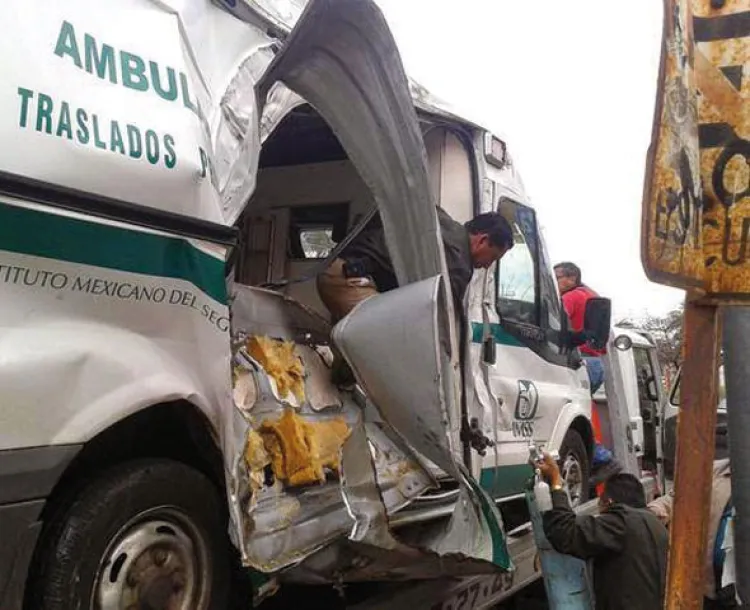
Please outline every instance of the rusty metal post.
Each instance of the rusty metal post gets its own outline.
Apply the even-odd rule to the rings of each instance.
[[[714,451],[714,435],[718,397],[718,374],[720,335],[720,318],[717,306],[699,304],[689,298],[686,302],[684,322],[684,344],[685,356],[681,386],[681,406],[678,423],[674,513],[670,529],[670,551],[668,565],[668,578],[665,608],[669,610],[700,610],[703,605],[703,583],[705,551],[711,495],[712,466]]]

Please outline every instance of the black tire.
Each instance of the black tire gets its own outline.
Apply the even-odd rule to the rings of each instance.
[[[130,462],[106,471],[80,487],[72,498],[59,502],[45,525],[27,590],[26,610],[70,610],[74,608],[98,610],[109,610],[109,605],[93,601],[101,590],[99,583],[108,578],[110,583],[138,574],[139,601],[150,585],[151,607],[166,607],[165,597],[165,590],[182,591],[171,595],[182,595],[189,584],[174,583],[174,579],[187,580],[173,570],[187,562],[180,558],[191,555],[204,584],[202,601],[194,598],[190,605],[198,605],[194,610],[227,609],[230,583],[231,552],[226,527],[226,510],[217,489],[204,474],[175,461],[150,459]],[[117,548],[130,531],[154,533],[153,539],[145,552],[133,554],[148,562],[159,552],[158,559],[147,569],[162,570],[160,579],[144,577],[143,564],[134,565],[125,551]],[[106,556],[112,561],[105,566],[100,565]],[[140,521],[133,520],[147,512],[151,513]],[[164,535],[165,546],[159,546]],[[99,580],[99,572],[107,575]],[[190,573],[186,568],[180,574]]]
[[[579,432],[571,428],[566,434],[560,448],[560,464],[561,472],[565,477],[564,467],[566,462],[569,458],[573,458],[580,466],[581,473],[580,488],[580,493],[575,498],[571,493],[571,505],[575,507],[589,500],[590,488],[589,481],[591,469],[590,460],[585,444]]]

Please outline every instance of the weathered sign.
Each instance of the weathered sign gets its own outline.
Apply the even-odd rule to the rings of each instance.
[[[708,296],[727,301],[750,297],[750,148],[750,106],[746,102],[749,86],[745,74],[750,58],[750,0],[665,0],[664,31],[656,110],[644,192],[642,235],[642,257],[649,279],[678,287],[702,289]]]

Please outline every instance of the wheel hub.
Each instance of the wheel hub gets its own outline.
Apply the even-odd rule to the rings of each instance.
[[[561,470],[561,474],[565,483],[571,504],[574,508],[582,502],[583,486],[583,468],[574,454],[569,454],[565,456]]]
[[[200,531],[183,515],[169,509],[160,509],[137,517],[124,526],[113,539],[102,559],[97,576],[91,610],[203,610],[207,608],[210,578],[207,545]]]

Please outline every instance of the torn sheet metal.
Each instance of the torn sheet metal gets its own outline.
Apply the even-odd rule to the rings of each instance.
[[[358,381],[388,423],[404,437],[415,450],[461,484],[461,493],[452,518],[441,539],[435,541],[435,550],[440,554],[456,553],[493,562],[504,567],[510,567],[499,512],[459,462],[455,460],[445,431],[448,427],[446,402],[451,398],[445,391],[444,377],[451,372],[443,338],[446,332],[446,313],[441,307],[442,277],[438,276],[373,297],[362,303],[334,328],[334,340],[350,364]]]
[[[340,392],[330,382],[330,360],[326,351],[330,333],[303,328],[320,320],[297,302],[266,290],[237,286],[233,302],[233,324],[236,340],[235,362],[242,372],[234,377],[253,376],[252,397],[236,409],[227,432],[225,450],[231,458],[228,476],[233,525],[231,533],[241,552],[245,564],[263,572],[273,572],[295,564],[338,539],[359,538],[374,521],[386,524],[380,543],[388,536],[386,513],[399,510],[436,483],[408,448],[381,425],[364,422],[364,411],[350,392]],[[294,381],[301,378],[304,386],[294,391]]]
[[[408,285],[397,290],[379,295],[360,304],[351,315],[343,319],[334,329],[333,339],[351,365],[359,383],[387,421],[421,454],[458,480],[460,475],[451,454],[445,431],[449,424],[442,409],[421,409],[420,405],[445,405],[444,386],[440,382],[444,369],[445,352],[441,343],[438,298],[439,278]]]
[[[496,507],[455,459],[461,451],[458,438],[447,431],[458,428],[459,396],[459,350],[444,256],[426,169],[426,157],[407,80],[393,40],[381,13],[370,1],[313,0],[257,88],[257,98],[264,101],[277,81],[281,81],[314,106],[335,132],[377,202],[394,265],[401,288],[365,302],[336,328],[336,340],[357,373],[359,381],[387,424],[403,438],[404,442],[458,481],[462,503],[436,546],[440,554],[458,553],[508,568],[510,564],[502,531],[502,522]],[[348,534],[369,544],[391,548],[393,543],[379,498],[372,492],[364,502],[361,494],[367,485],[349,488],[344,477],[342,489],[356,527]],[[367,481],[367,464],[353,463],[351,458],[343,464],[344,473],[356,467],[356,481]],[[404,358],[394,359],[392,354],[412,354],[407,363],[420,369],[404,377]],[[361,426],[361,417],[345,406],[351,427]],[[311,520],[302,518],[292,524],[295,532]],[[401,336],[381,332],[388,327],[400,330]],[[330,520],[317,526],[333,526]]]
[[[436,329],[439,278],[410,285],[362,304],[335,332],[369,396],[386,404],[383,421],[372,421],[356,396],[329,386],[328,391],[339,391],[338,400],[324,409],[312,404],[313,387],[326,384],[331,373],[322,354],[326,346],[313,344],[310,334],[289,329],[280,337],[278,319],[265,323],[244,316],[262,311],[263,305],[248,305],[255,299],[266,304],[270,295],[262,289],[240,287],[234,298],[233,328],[244,338],[236,344],[248,345],[247,337],[265,338],[259,343],[274,344],[283,358],[253,357],[253,349],[243,349],[234,362],[242,363],[243,373],[253,377],[251,397],[235,410],[226,450],[234,457],[229,474],[234,541],[241,547],[244,564],[268,573],[305,562],[302,571],[319,579],[402,578],[444,574],[449,558],[455,573],[478,573],[509,564],[499,514],[460,465],[452,469],[462,488],[451,519],[418,549],[399,540],[390,529],[388,517],[437,485],[423,461],[415,455],[414,449],[450,468],[444,453],[435,450],[446,437],[440,420],[426,421],[427,412],[417,414],[427,432],[417,448],[386,422],[390,419],[412,434],[406,419],[395,415],[412,404],[440,402],[441,387],[439,368],[442,350]],[[393,366],[403,370],[403,361],[392,356],[403,351],[407,335],[425,340],[412,342],[413,361],[423,363],[406,382],[414,389],[408,397],[400,384],[387,402],[374,366],[391,343],[391,366],[382,366],[383,374],[393,377]],[[371,339],[373,306],[376,315],[408,301],[411,314],[404,319],[411,334],[401,333],[401,343],[385,336],[374,344]],[[302,365],[305,391],[294,397],[291,390],[283,396],[274,380],[282,368],[298,373]],[[293,354],[287,351],[291,336],[308,342],[296,344]],[[294,321],[294,302],[284,298],[290,313],[285,318]],[[398,296],[398,301],[384,302]]]
[[[252,326],[264,329],[265,335],[291,341],[304,345],[308,344],[326,346],[330,340],[330,324],[319,314],[295,300],[278,292],[236,284],[232,288],[232,318],[237,328],[246,329]]]
[[[211,165],[221,198],[223,216],[226,224],[234,224],[255,188],[260,147],[259,125],[254,85],[268,66],[273,56],[273,47],[269,44],[261,44],[256,48],[241,62],[221,98],[217,115],[214,140],[214,152]]]

